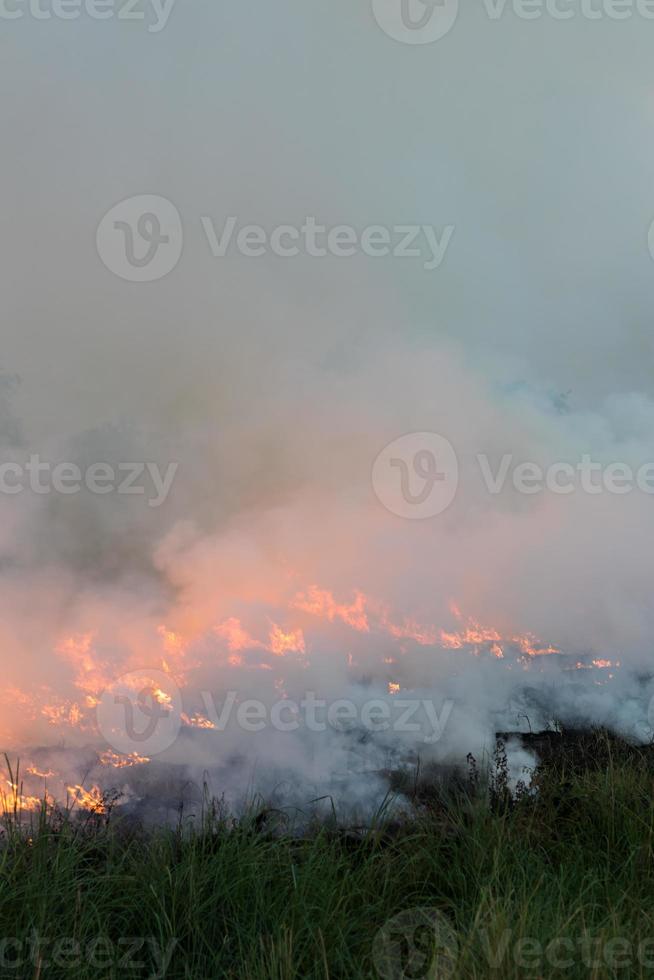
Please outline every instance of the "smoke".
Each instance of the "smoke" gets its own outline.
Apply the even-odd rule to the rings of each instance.
[[[608,398],[602,412],[577,411],[538,391],[474,369],[459,351],[428,348],[381,351],[338,380],[308,369],[301,388],[277,379],[273,410],[254,413],[249,396],[220,426],[150,435],[132,426],[79,432],[60,445],[58,458],[83,463],[141,458],[179,462],[178,475],[167,503],[153,510],[142,497],[20,493],[3,497],[2,618],[5,686],[2,739],[14,749],[60,743],[82,751],[115,744],[96,719],[98,701],[126,673],[148,669],[180,691],[179,738],[152,762],[179,772],[196,787],[208,776],[212,791],[234,805],[253,791],[298,807],[324,795],[355,812],[375,810],[389,787],[384,774],[411,765],[463,763],[468,752],[491,757],[496,731],[604,724],[634,739],[650,737],[648,662],[653,615],[646,597],[653,562],[643,532],[651,499],[635,487],[631,493],[520,493],[511,482],[497,495],[487,488],[477,458],[484,451],[495,473],[504,454],[546,466],[590,454],[599,466],[621,461],[636,468],[654,457],[646,419],[653,409],[647,398]],[[391,514],[375,495],[370,469],[381,447],[405,431],[437,431],[451,440],[460,461],[459,487],[451,507],[428,521],[414,521]],[[256,732],[234,718],[222,726],[216,716],[230,691],[237,702],[299,705],[311,691],[328,706],[343,700],[359,707],[347,724],[279,731],[268,718]],[[396,727],[398,699],[418,703],[418,727]],[[390,724],[363,724],[364,704],[386,703]],[[45,457],[53,458],[52,445],[37,445]],[[443,731],[423,711],[429,703]],[[81,779],[77,762],[68,785]],[[139,794],[155,792],[145,779]]]
[[[149,796],[170,800],[187,780],[236,802],[254,790],[298,806],[326,794],[369,812],[384,798],[389,770],[422,761],[449,765],[492,750],[495,731],[602,723],[633,738],[649,739],[653,553],[650,544],[652,495],[636,485],[627,493],[583,489],[577,468],[587,456],[600,468],[596,482],[616,463],[637,473],[654,460],[654,396],[650,366],[652,277],[646,235],[652,216],[650,50],[639,23],[490,20],[471,8],[439,43],[419,51],[386,38],[369,13],[336,1],[309,8],[291,0],[281,6],[178,9],[156,37],[120,22],[20,21],[11,35],[6,60],[17,102],[2,109],[10,194],[0,258],[5,275],[0,416],[0,461],[21,466],[34,454],[54,465],[176,467],[172,488],[160,506],[150,506],[154,492],[0,493],[0,654],[3,671],[0,741],[17,754],[49,747],[62,785],[124,777],[96,762],[108,739],[97,728],[97,702],[126,672],[159,671],[180,691],[184,716],[177,742],[137,769]],[[218,227],[230,215],[271,228],[313,216],[327,225],[396,227],[404,222],[456,230],[438,270],[408,259],[212,256],[200,219],[210,215]],[[347,729],[248,732],[235,723],[218,733],[191,723],[207,716],[203,691],[221,705],[230,691],[270,706],[282,697],[300,703],[309,690],[328,702],[413,699],[452,709],[437,741],[424,742],[430,719],[422,712],[420,732],[368,731],[359,718]],[[96,225],[114,202],[140,193],[163,193],[183,214],[184,250],[178,267],[160,282],[131,284],[114,277],[95,254]],[[458,487],[450,508],[423,521],[398,516],[383,505],[371,475],[382,449],[406,434],[428,432],[449,440],[459,461]],[[574,492],[521,492],[512,478],[521,464],[574,468]],[[505,485],[494,494],[483,474],[497,477],[509,456]],[[607,82],[602,66],[608,59],[622,68]],[[54,82],[45,93],[34,81],[46,70]]]

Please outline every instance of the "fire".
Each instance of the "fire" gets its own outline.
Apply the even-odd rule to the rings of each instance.
[[[504,640],[496,628],[482,626],[471,617],[464,618],[457,604],[451,603],[450,608],[453,615],[460,621],[465,623],[464,628],[458,632],[451,632],[441,631],[439,639],[441,645],[447,649],[461,649],[467,646],[479,648],[487,644],[498,645]]]
[[[402,625],[398,625],[386,620],[385,625],[388,632],[394,637],[398,639],[410,639],[422,646],[429,646],[437,643],[439,639],[439,633],[433,628],[421,626],[413,620],[405,620]]]
[[[588,663],[589,662],[578,661],[575,666],[575,669],[580,670],[591,670],[596,669],[603,670],[617,668],[621,667],[621,661],[613,661],[606,659],[595,659]]]
[[[95,633],[90,631],[85,633],[71,635],[63,639],[55,648],[55,653],[61,657],[73,668],[75,676],[75,685],[87,695],[98,696],[108,685],[108,672],[107,665],[100,661],[94,649]]]
[[[4,789],[0,789],[0,803],[2,807],[2,812],[6,814],[12,812],[39,812],[43,806],[49,806],[53,804],[53,801],[47,794],[42,797],[30,796],[23,795],[21,785],[20,787],[9,779],[5,779],[5,783],[9,786],[11,792],[8,794]]]
[[[411,617],[396,622],[387,609],[379,602],[356,590],[354,601],[350,603],[338,603],[330,591],[313,586],[303,593],[298,593],[292,603],[292,607],[328,621],[341,620],[359,632],[381,631],[398,640],[410,640],[421,646],[438,646],[446,650],[463,650],[467,648],[476,654],[487,648],[496,659],[504,659],[506,646],[512,646],[525,656],[530,657],[560,653],[558,648],[542,644],[531,634],[504,636],[495,626],[484,626],[470,616],[465,617],[457,603],[450,602],[450,613],[462,624],[459,630],[447,630],[432,624],[424,624]]]
[[[368,600],[364,594],[358,591],[355,594],[354,602],[350,604],[339,604],[330,591],[321,589],[314,585],[309,588],[305,593],[298,593],[292,603],[293,608],[304,611],[318,617],[326,619],[331,622],[339,619],[359,632],[369,632],[370,628],[366,608]]]
[[[163,706],[167,706],[171,704],[172,700],[171,696],[159,688],[153,688],[151,692],[153,697],[159,704]]]
[[[41,713],[48,721],[52,726],[68,726],[74,728],[79,726],[83,719],[83,710],[76,702],[70,703],[65,703],[45,705],[41,708]]]
[[[282,656],[289,652],[293,652],[306,653],[305,639],[302,630],[292,630],[288,632],[284,632],[279,626],[273,623],[269,635],[269,648],[271,652],[278,656]]]
[[[181,716],[182,721],[188,726],[206,730],[215,729],[215,725],[207,718],[197,713],[189,717],[186,713],[182,713]]]
[[[82,809],[98,814],[107,814],[107,806],[104,795],[98,786],[93,786],[88,792],[82,785],[74,785],[67,787],[73,806],[77,806]]]
[[[107,750],[99,755],[99,760],[102,766],[109,766],[117,769],[128,768],[149,763],[151,760],[147,757],[139,755],[135,752],[125,755],[120,755],[112,750]]]
[[[306,653],[305,639],[301,629],[293,629],[286,631],[275,623],[271,622],[267,643],[256,639],[243,627],[241,622],[238,618],[232,617],[214,627],[213,632],[226,641],[228,649],[232,655],[229,659],[229,663],[234,666],[238,666],[243,662],[242,657],[238,656],[240,651],[249,650],[263,650],[281,656],[289,652]]]
[[[223,614],[205,622],[205,632],[196,637],[194,619],[190,633],[151,623],[130,645],[126,627],[121,627],[122,661],[114,664],[110,673],[98,650],[110,649],[108,638],[90,630],[74,633],[58,641],[54,651],[72,668],[68,696],[55,696],[50,688],[40,687],[29,693],[8,687],[3,691],[3,702],[12,702],[32,725],[41,718],[46,726],[55,726],[61,740],[73,728],[83,736],[85,749],[99,733],[95,710],[105,692],[116,683],[106,675],[126,677],[135,695],[141,693],[144,671],[134,670],[135,681],[129,680],[132,667],[142,662],[163,665],[145,685],[151,697],[168,712],[179,710],[182,724],[189,729],[212,731],[217,726],[206,716],[188,707],[188,714],[175,707],[178,700],[166,683],[166,677],[179,688],[190,684],[198,666],[204,681],[207,668],[217,665],[271,672],[265,680],[282,698],[294,696],[283,661],[288,656],[294,669],[305,668],[322,644],[313,639],[315,632],[322,642],[325,623],[338,625],[340,652],[353,676],[371,670],[367,650],[373,643],[379,647],[378,664],[390,677],[405,677],[406,660],[414,652],[426,663],[432,655],[450,653],[455,660],[468,655],[493,658],[530,669],[536,658],[562,653],[557,647],[543,642],[532,633],[521,633],[463,612],[459,603],[452,602],[442,621],[414,612],[406,615],[357,588],[340,596],[315,584],[298,591],[298,579],[292,576],[283,601],[265,602],[259,597],[251,620]],[[88,789],[73,782],[67,788],[73,806],[97,814],[109,813],[113,798],[96,785]],[[44,799],[34,794],[35,782],[24,791],[16,779],[0,790],[3,808],[39,811]],[[135,751],[122,754],[104,746],[96,751],[98,764],[109,769],[124,770],[149,764],[150,758]],[[597,683],[607,683],[621,662],[598,658],[577,663],[577,668],[604,671]],[[42,780],[58,779],[52,770],[30,765],[26,776]],[[400,695],[403,685],[397,680],[386,680],[389,695]],[[61,792],[65,792],[67,782],[82,775],[61,777]]]
[[[532,657],[543,656],[555,654],[562,652],[557,648],[553,646],[544,646],[531,634],[527,634],[522,636],[516,636],[512,638],[512,642],[516,645],[525,656]]]
[[[187,643],[184,638],[171,630],[167,629],[165,625],[160,625],[157,631],[163,642],[164,648],[167,654],[182,656],[186,653]]]
[[[232,617],[220,624],[214,627],[214,633],[218,636],[226,640],[228,649],[233,653],[248,649],[261,648],[264,646],[261,642],[254,639],[243,627],[239,619]],[[239,657],[237,662],[241,662]]]

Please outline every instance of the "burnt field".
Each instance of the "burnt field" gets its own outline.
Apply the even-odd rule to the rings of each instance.
[[[21,820],[17,807],[5,806],[0,861],[0,976],[9,977],[321,978],[496,977],[648,977],[654,974],[653,850],[654,828],[654,746],[635,746],[603,730],[522,734],[518,740],[539,760],[528,781],[511,782],[506,747],[517,736],[501,734],[491,767],[471,757],[463,770],[389,772],[389,800],[368,826],[342,824],[336,816],[298,821],[297,815],[256,801],[239,820],[225,814],[219,802],[207,800],[200,821],[185,820],[182,810],[176,826],[152,831],[113,807],[109,796],[95,809],[42,809]],[[408,802],[400,819],[392,806],[394,793]]]

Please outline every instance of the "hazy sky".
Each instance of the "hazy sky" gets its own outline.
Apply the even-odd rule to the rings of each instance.
[[[376,24],[369,4],[334,0],[233,4],[178,0],[163,30],[150,34],[144,21],[35,19],[29,15],[3,23],[0,50],[3,78],[3,366],[23,378],[19,409],[32,431],[75,429],[80,410],[93,422],[124,414],[146,421],[184,403],[211,402],[235,351],[253,350],[245,371],[258,374],[257,356],[345,365],[390,338],[399,345],[455,339],[473,360],[497,353],[515,378],[533,378],[572,395],[581,407],[611,392],[651,389],[651,313],[654,279],[646,236],[654,213],[652,184],[654,92],[651,46],[654,24],[634,14],[630,20],[521,20],[510,10],[491,21],[481,1],[465,4],[452,31],[434,44],[409,46],[390,39]],[[220,225],[229,214],[264,226],[300,222],[309,214],[328,224],[427,224],[457,228],[444,262],[432,273],[410,259],[213,259],[198,220],[208,214]],[[162,194],[177,205],[185,225],[185,251],[178,268],[163,281],[137,286],[111,276],[95,254],[95,229],[102,215],[118,200],[140,193]]]

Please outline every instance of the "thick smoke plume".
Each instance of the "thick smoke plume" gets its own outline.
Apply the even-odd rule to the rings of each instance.
[[[3,497],[3,555],[4,743],[15,750],[46,745],[106,749],[107,726],[96,727],[100,700],[127,673],[148,670],[180,692],[180,735],[155,763],[181,768],[197,786],[208,772],[212,791],[233,803],[255,790],[298,804],[328,792],[344,805],[378,806],[387,789],[383,773],[420,762],[461,763],[467,754],[491,753],[495,731],[604,723],[634,738],[649,738],[648,646],[654,623],[645,598],[653,561],[642,533],[651,499],[636,488],[630,494],[518,493],[512,485],[495,495],[484,484],[477,457],[486,452],[495,473],[504,454],[543,465],[590,456],[603,465],[622,460],[636,469],[654,455],[646,421],[653,408],[644,398],[609,399],[602,412],[578,412],[556,399],[471,369],[459,353],[424,349],[414,353],[399,350],[373,355],[338,381],[308,369],[304,381],[313,397],[277,376],[274,412],[237,401],[217,427],[199,431],[183,422],[162,436],[126,425],[75,433],[55,452],[51,443],[7,445],[16,458],[26,451],[77,462],[139,458],[179,462],[177,479],[167,503],[153,510],[143,497],[23,494]],[[449,510],[425,522],[390,515],[374,494],[370,467],[381,448],[400,433],[426,430],[447,433],[460,458],[460,487]],[[361,728],[359,717],[321,731],[244,728],[234,717],[223,727],[216,718],[231,691],[238,704],[254,698],[270,708],[282,699],[299,705],[310,691],[329,705],[346,698],[354,705],[407,698],[432,705],[442,731],[420,712],[421,729]],[[5,431],[19,432],[7,405]]]
[[[653,279],[646,234],[653,215],[650,50],[638,23],[491,20],[472,4],[446,39],[417,51],[380,32],[368,10],[339,2],[302,4],[179,7],[159,35],[140,34],[138,22],[13,22],[5,60],[21,102],[2,108],[8,151],[5,212],[2,374],[0,378],[0,462],[22,467],[32,458],[80,467],[146,465],[175,477],[159,507],[149,469],[148,494],[0,492],[0,744],[35,770],[27,794],[115,786],[129,798],[146,797],[166,812],[191,784],[197,801],[206,775],[210,792],[235,805],[254,791],[299,807],[322,795],[369,813],[385,797],[390,770],[432,762],[450,766],[493,751],[495,732],[602,723],[635,739],[649,740],[653,611],[652,495],[645,485],[594,493],[581,485],[578,467],[589,458],[597,480],[620,465],[640,474],[654,459],[654,397],[650,319]],[[212,255],[202,218],[221,227],[230,215],[270,228],[314,219],[329,226],[454,228],[441,264],[430,272],[411,258]],[[184,249],[178,267],[159,282],[133,283],[114,277],[95,251],[97,224],[115,202],[143,193],[162,194],[183,217]],[[383,504],[371,473],[383,448],[409,433],[436,433],[450,441],[459,462],[458,488],[449,508],[424,521],[398,516]],[[104,698],[136,671],[164,677],[160,706],[180,729],[170,746],[131,759],[97,718]],[[219,710],[232,691],[243,701],[347,700],[357,707],[357,720],[343,729],[250,732],[234,721],[217,731],[205,694]],[[382,700],[393,713],[398,699],[429,702],[443,724],[437,735],[423,710],[420,731],[374,730],[360,723],[364,704]],[[566,464],[576,475],[572,493],[515,488],[514,468],[528,462],[547,472]],[[507,481],[495,494],[484,477],[499,475],[508,457]],[[604,65],[617,59],[622,69],[608,82]],[[48,73],[47,92],[33,81]]]

